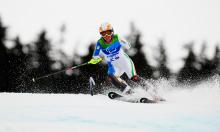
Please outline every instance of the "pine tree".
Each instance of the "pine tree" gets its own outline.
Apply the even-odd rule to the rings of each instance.
[[[217,43],[215,50],[215,54],[212,61],[215,66],[215,68],[213,72],[216,74],[219,74],[220,76],[220,48],[218,44]]]
[[[185,61],[184,64],[183,68],[181,68],[180,72],[178,74],[177,79],[179,82],[186,83],[192,83],[197,81],[199,77],[199,70],[197,69],[198,63],[198,61],[194,52],[193,51],[193,43],[188,44],[190,45],[186,45],[186,47],[188,50],[188,56],[183,60]]]
[[[201,52],[199,58],[199,62],[200,66],[199,68],[199,72],[200,76],[199,74],[199,79],[202,80],[206,79],[214,75],[214,71],[216,68],[214,63],[213,60],[208,58],[205,53],[207,48],[205,41],[202,46]]]
[[[26,75],[28,64],[28,58],[23,51],[23,45],[20,41],[19,37],[16,37],[13,41],[15,45],[13,48],[9,50],[9,66],[11,70],[10,69],[9,76],[10,86],[9,86],[14,92],[21,91],[23,91],[18,89],[19,87],[23,82]]]
[[[46,36],[46,34],[47,34],[45,30],[43,30],[40,34],[38,39],[36,43],[35,42],[36,46],[36,50],[37,56],[38,66],[39,72],[43,73],[47,73],[51,72],[51,66],[53,63],[53,62],[50,57],[49,55],[50,49],[51,51],[51,46],[50,42]]]
[[[143,77],[148,79],[151,78],[152,78],[153,73],[153,69],[149,64],[147,59],[146,58],[145,54],[142,49],[143,45],[140,40],[141,35],[139,33],[136,37],[136,39],[134,45],[135,45],[134,47],[137,51],[135,55],[131,57],[134,62],[136,68],[137,74],[138,74]]]
[[[143,45],[144,45],[141,41],[141,34],[136,28],[132,22],[131,25],[131,32],[129,36],[128,37],[128,41],[131,43],[132,47],[128,52],[128,53],[133,61],[138,75],[142,76],[143,77],[148,79],[153,77],[153,68],[150,66],[148,61],[145,55],[146,53],[144,52]]]
[[[52,65],[54,62],[51,58],[50,56],[51,46],[50,40],[46,37],[47,34],[45,30],[43,30],[39,35],[37,41],[34,43],[35,49],[33,57],[33,65],[35,68],[34,73],[34,77],[38,76],[42,76],[48,74],[52,72]],[[49,77],[51,78],[46,78],[38,81],[41,82],[37,84],[42,85],[37,88],[35,88],[33,92],[57,92],[60,90],[54,88],[55,86],[55,81],[53,78],[53,76]]]
[[[156,78],[161,77],[169,79],[167,78],[169,78],[171,73],[170,72],[169,68],[167,66],[167,57],[166,52],[163,41],[161,40],[160,39],[159,46],[159,53],[157,57],[156,58],[156,59],[158,63],[157,69],[159,73],[158,77]]]
[[[9,69],[8,66],[9,66],[8,62],[8,58],[7,49],[5,45],[6,36],[7,28],[8,27],[5,27],[2,23],[1,18],[0,21],[0,83],[1,81],[0,86],[0,92],[10,91],[7,89],[9,88],[8,85],[8,73]]]

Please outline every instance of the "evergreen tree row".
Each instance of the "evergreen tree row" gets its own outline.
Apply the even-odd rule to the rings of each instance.
[[[66,68],[69,66],[74,66],[90,60],[92,56],[95,44],[91,43],[88,49],[89,51],[87,55],[83,56],[75,54],[72,60],[67,62],[63,60],[69,60],[65,53],[59,50],[54,50],[52,42],[47,36],[47,33],[44,29],[40,32],[36,40],[26,44],[21,43],[19,36],[12,39],[8,39],[7,34],[7,28],[0,19],[0,85],[0,92],[13,92],[58,93],[89,93],[89,77],[93,77],[96,82],[97,86],[95,89],[96,94],[97,93],[102,91],[111,84],[107,81],[107,65],[103,63],[96,65],[85,66],[75,70],[66,72],[38,80],[34,83],[32,82],[32,78],[46,75]],[[158,46],[158,50],[153,52],[158,53],[155,59],[157,63],[157,66],[152,66],[149,62],[141,41],[141,33],[137,31],[133,25],[131,26],[132,32],[127,39],[132,43],[132,49],[127,52],[129,54],[134,62],[138,74],[146,79],[175,78],[179,83],[190,84],[196,83],[212,76],[216,74],[220,74],[220,48],[218,44],[215,49],[215,53],[213,58],[209,59],[205,56],[206,45],[204,44],[200,55],[196,55],[193,50],[193,43],[186,44],[185,47],[189,54],[184,58],[184,64],[178,73],[171,73],[167,63],[168,58],[164,44],[162,40],[159,41]],[[13,44],[12,48],[7,46],[9,42]],[[62,59],[57,59],[55,56],[58,56]]]

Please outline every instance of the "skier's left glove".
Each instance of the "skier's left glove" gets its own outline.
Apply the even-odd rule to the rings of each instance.
[[[104,59],[100,58],[96,58],[94,57],[87,63],[90,64],[96,64],[102,61]]]

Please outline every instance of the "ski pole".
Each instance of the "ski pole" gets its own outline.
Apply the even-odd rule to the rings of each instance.
[[[88,62],[75,66],[71,67],[63,70],[52,73],[42,76],[34,78],[32,78],[32,81],[35,82],[38,80],[51,76],[57,74],[64,72],[68,70],[72,70],[77,68],[90,64]]]

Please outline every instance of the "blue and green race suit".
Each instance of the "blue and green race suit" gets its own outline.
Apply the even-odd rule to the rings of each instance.
[[[104,39],[102,38],[99,39],[96,45],[95,52],[94,50],[93,57],[95,58],[99,57],[104,56],[104,57],[108,64],[108,75],[113,76],[119,77],[124,73],[126,73],[129,78],[134,77],[132,76],[136,75],[136,71],[134,65],[132,61],[129,57],[124,51],[124,49],[128,49],[127,50],[130,48],[130,44],[124,40],[120,39],[117,34],[114,34],[112,40],[113,41],[109,44],[105,43]]]

